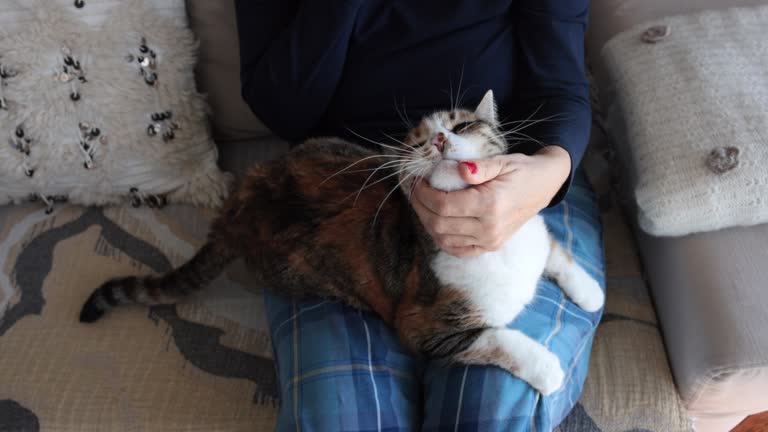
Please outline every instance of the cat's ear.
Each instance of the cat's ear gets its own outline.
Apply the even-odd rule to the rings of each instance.
[[[492,90],[488,90],[479,104],[475,110],[475,114],[477,118],[493,125],[497,125],[498,123],[495,99]]]

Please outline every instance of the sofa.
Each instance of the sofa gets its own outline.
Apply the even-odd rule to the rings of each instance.
[[[79,308],[92,289],[111,276],[162,272],[190,257],[203,242],[214,210],[174,204],[164,209],[121,207],[91,208],[61,205],[50,214],[35,204],[0,207],[0,431],[273,431],[280,398],[259,286],[240,262],[235,264],[206,291],[179,305],[119,310],[95,327],[77,323]],[[607,304],[592,347],[590,369],[582,397],[559,428],[559,432],[640,431],[669,432],[693,431],[693,417],[699,430],[725,431],[748,414],[768,408],[767,393],[757,391],[761,370],[739,367],[768,359],[766,342],[750,351],[738,335],[749,319],[748,312],[713,296],[692,305],[695,292],[716,292],[730,273],[724,269],[751,261],[733,246],[724,253],[718,247],[768,237],[768,229],[759,227],[674,239],[652,238],[634,228],[634,216],[617,179],[612,155],[621,150],[610,131],[602,126],[604,106],[610,108],[610,99],[595,98],[596,123],[590,148],[583,164],[594,185],[602,210],[606,256]],[[232,1],[187,0],[189,22],[200,42],[197,80],[211,107],[210,124],[218,147],[220,167],[240,177],[253,162],[277,158],[288,149],[288,144],[272,136],[240,99],[237,38]],[[596,88],[602,91],[605,78],[598,51],[610,36],[654,13],[617,15],[615,11],[632,2],[637,9],[652,8],[639,1],[595,0],[589,45]],[[756,293],[760,274],[754,267],[752,276],[728,284],[731,289]],[[692,249],[711,259],[704,270],[685,256]],[[719,304],[717,323],[709,319]]]
[[[669,361],[681,402],[698,431],[728,431],[752,414],[768,410],[768,336],[765,315],[768,293],[764,288],[767,272],[765,264],[768,260],[768,225],[762,224],[701,232],[680,236],[651,236],[638,226],[637,205],[633,192],[638,180],[633,165],[631,142],[627,135],[627,120],[622,103],[617,96],[622,90],[607,60],[606,44],[621,33],[634,33],[638,39],[649,28],[666,25],[670,17],[712,12],[721,14],[726,8],[763,6],[764,0],[736,0],[725,2],[714,0],[687,1],[593,0],[587,46],[594,74],[595,89],[599,94],[598,112],[604,129],[608,133],[615,164],[623,175],[617,176],[616,189],[633,228],[663,335]],[[706,23],[709,18],[702,16],[698,20]],[[682,29],[671,28],[672,34]]]

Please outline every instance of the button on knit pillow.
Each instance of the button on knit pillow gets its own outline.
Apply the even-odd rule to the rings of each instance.
[[[765,33],[768,28],[768,5],[713,11],[662,19],[629,30],[609,40],[602,52],[616,93],[618,106],[611,127],[617,141],[628,147],[641,228],[652,235],[672,236],[768,222],[768,45]]]
[[[193,71],[196,59],[196,43],[186,24],[183,0],[146,1],[142,0],[76,0],[32,1],[4,1],[0,9],[0,158],[0,203],[40,200],[49,206],[60,200],[89,205],[128,203],[157,206],[173,201],[208,206],[218,206],[226,194],[229,177],[218,169],[216,148],[209,133],[204,98],[196,92]]]

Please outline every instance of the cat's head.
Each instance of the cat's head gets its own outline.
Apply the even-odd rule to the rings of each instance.
[[[409,155],[408,160],[400,165],[400,177],[402,190],[409,191],[417,178],[425,178],[433,188],[445,191],[452,191],[466,188],[467,184],[462,179],[459,174],[458,164],[462,161],[481,159],[506,153],[507,145],[500,130],[493,93],[489,90],[474,111],[463,109],[437,112],[426,117],[406,136],[404,149]]]

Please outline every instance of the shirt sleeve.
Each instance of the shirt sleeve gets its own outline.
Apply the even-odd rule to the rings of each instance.
[[[300,1],[296,0],[235,0],[240,49],[242,96],[256,116],[277,135],[287,140],[297,140],[305,137],[320,121],[332,98],[342,74],[350,38],[353,31],[359,0]]]
[[[519,0],[516,16],[516,29],[519,46],[518,71],[516,89],[518,105],[515,110],[518,119],[543,120],[521,131],[521,132],[545,145],[559,145],[569,153],[571,160],[571,174],[549,206],[557,204],[562,200],[569,188],[575,171],[581,160],[588,144],[591,125],[591,111],[588,80],[585,73],[584,40],[588,18],[589,0]],[[529,154],[534,153],[542,144],[527,141],[519,145],[519,151]],[[512,138],[527,138],[520,135],[513,135]]]

